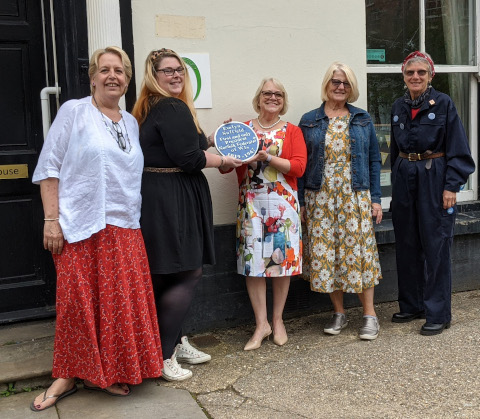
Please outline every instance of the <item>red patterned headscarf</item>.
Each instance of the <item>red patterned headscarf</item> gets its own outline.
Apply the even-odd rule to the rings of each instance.
[[[411,53],[407,56],[403,62],[401,69],[402,73],[403,74],[405,66],[411,59],[416,57],[420,57],[424,59],[429,63],[431,70],[431,74],[432,78],[434,77],[435,73],[434,64],[431,58],[427,55],[419,51],[416,51]]]

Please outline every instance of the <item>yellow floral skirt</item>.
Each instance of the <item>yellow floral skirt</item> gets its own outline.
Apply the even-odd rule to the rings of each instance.
[[[338,290],[350,293],[362,293],[364,289],[370,288],[378,284],[382,277],[371,214],[371,200],[369,191],[352,191],[351,184],[351,162],[336,162],[330,164],[326,163],[324,180],[320,191],[305,190],[305,203],[307,222],[307,233],[304,237],[303,277],[310,282],[312,291],[328,293]]]

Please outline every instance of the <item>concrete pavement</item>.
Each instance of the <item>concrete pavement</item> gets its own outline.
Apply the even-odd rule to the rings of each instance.
[[[8,397],[0,401],[0,418],[17,419],[27,419],[31,418],[42,419],[76,419],[80,418],[87,419],[108,419],[112,418],[147,419],[163,418],[168,419],[180,418],[203,419],[207,418],[188,391],[165,387],[153,380],[146,380],[140,385],[135,387],[130,397],[112,397],[100,392],[84,390],[79,384],[79,390],[73,395],[60,401],[56,407],[48,409],[42,412],[34,412],[30,410],[29,405],[38,392],[24,393]]]
[[[41,413],[30,412],[29,404],[36,393],[23,393],[0,399],[0,418],[68,418],[80,415],[84,418],[113,418],[117,417],[146,418],[282,418],[480,418],[480,290],[453,295],[454,318],[451,328],[439,336],[425,337],[418,333],[424,320],[418,320],[405,324],[390,323],[391,316],[397,309],[396,302],[376,305],[381,327],[379,338],[371,342],[359,340],[357,334],[361,321],[361,310],[357,307],[346,311],[351,323],[337,336],[323,335],[323,326],[331,314],[319,313],[285,321],[290,341],[282,348],[267,340],[257,351],[244,352],[243,347],[253,331],[253,325],[218,331],[190,338],[191,342],[212,355],[212,361],[204,365],[190,366],[194,373],[193,378],[182,383],[168,383],[162,380],[146,380],[142,385],[134,387],[131,397],[123,399],[81,389],[76,394],[61,401],[58,406]]]

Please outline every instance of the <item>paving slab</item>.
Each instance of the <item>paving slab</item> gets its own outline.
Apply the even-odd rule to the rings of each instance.
[[[53,339],[39,339],[41,340],[30,342],[24,342],[13,345],[7,345],[0,347],[0,383],[9,383],[28,379],[34,377],[40,377],[51,374],[53,358]]]
[[[453,295],[454,320],[451,328],[440,335],[428,337],[418,334],[424,319],[405,324],[395,324],[390,321],[392,314],[399,310],[396,302],[376,306],[381,326],[380,336],[374,341],[361,341],[358,337],[362,314],[358,308],[348,310],[349,326],[338,336],[323,335],[323,327],[331,313],[319,313],[285,322],[290,339],[283,348],[266,341],[257,351],[244,352],[242,348],[253,330],[253,326],[211,333],[221,344],[208,348],[213,360],[206,364],[193,367],[194,377],[186,382],[166,384],[173,387],[185,389],[196,395],[197,399],[212,418],[403,418],[480,418],[480,291],[472,291]]]
[[[42,412],[34,412],[30,410],[30,405],[37,393],[24,392],[22,393],[7,397],[0,397],[0,419],[27,419],[31,418],[44,419],[58,419],[58,414],[55,407],[46,410]]]
[[[480,418],[480,290],[455,294],[452,299],[454,317],[451,328],[436,336],[420,336],[419,331],[424,319],[404,324],[391,323],[391,315],[399,309],[395,302],[376,305],[381,327],[379,337],[374,341],[361,341],[357,334],[362,322],[361,308],[348,309],[349,326],[335,337],[323,334],[323,327],[332,313],[316,313],[286,321],[289,340],[285,346],[279,347],[266,340],[258,350],[245,352],[242,348],[253,332],[253,323],[245,326],[221,330],[190,337],[192,343],[212,355],[212,361],[201,365],[183,365],[193,371],[193,377],[185,382],[171,383],[161,380],[148,380],[133,389],[131,396],[125,398],[111,397],[103,393],[80,389],[76,394],[61,401],[58,406],[41,413],[30,412],[29,405],[38,392],[20,394],[0,399],[0,418],[96,418],[144,418],[285,419],[309,418],[320,419],[352,419],[371,418],[405,419]]]
[[[151,379],[133,388],[131,395],[127,397],[113,397],[101,392],[85,390],[79,385],[79,390],[74,394],[62,400],[54,407],[41,412],[34,412],[28,407],[39,391],[18,394],[0,399],[0,419],[37,419],[41,418],[72,419],[84,418],[89,419],[133,418],[137,419],[205,419],[206,417],[201,408],[189,392],[185,390],[180,390],[163,386],[161,382]]]
[[[42,321],[37,321],[0,326],[0,383],[21,382],[21,386],[28,387],[32,387],[45,380],[38,381],[38,377],[43,377],[51,375],[53,356],[53,342],[55,331],[55,320],[44,320]]]
[[[39,321],[35,321],[22,323],[3,325],[0,326],[0,347],[2,346],[15,344],[32,341],[40,339],[54,337],[55,331],[55,320],[41,320]]]

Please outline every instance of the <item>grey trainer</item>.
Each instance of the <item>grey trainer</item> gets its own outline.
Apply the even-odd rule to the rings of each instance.
[[[346,327],[348,323],[348,321],[346,318],[345,314],[341,313],[334,313],[330,321],[325,325],[324,329],[324,333],[330,334],[332,335],[336,335],[340,333],[342,329]]]
[[[380,328],[378,320],[378,318],[367,317],[363,317],[363,325],[359,330],[359,335],[360,339],[367,340],[372,340],[376,339],[379,333]]]

